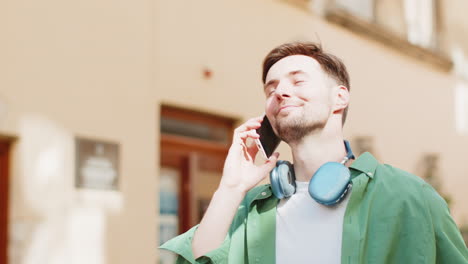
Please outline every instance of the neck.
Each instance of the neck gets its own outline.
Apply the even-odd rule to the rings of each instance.
[[[347,153],[344,145],[344,141],[341,129],[335,133],[326,133],[326,131],[321,131],[317,133],[309,135],[304,138],[299,142],[291,143],[290,145],[292,152],[295,172],[297,181],[310,181],[315,172],[324,164],[327,162],[341,162]]]

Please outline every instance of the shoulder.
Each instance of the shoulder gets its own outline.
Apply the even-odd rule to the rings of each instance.
[[[446,204],[444,200],[433,187],[421,178],[413,174],[388,164],[379,164],[376,169],[373,181],[374,188],[377,193],[377,195],[383,198],[390,198],[395,201],[406,204],[410,203],[414,205],[421,206],[420,209],[424,208],[439,207],[446,208]]]
[[[375,180],[382,183],[391,184],[397,187],[418,188],[422,188],[428,184],[421,178],[413,174],[388,164],[380,164],[376,167],[375,176]]]
[[[428,184],[421,178],[408,172],[388,164],[384,164],[380,162],[368,152],[366,152],[359,156],[359,157],[350,167],[354,171],[360,173],[365,173],[370,178],[368,190],[378,189],[384,193],[394,194],[395,192],[404,193],[408,192],[411,193],[422,190],[423,186]]]

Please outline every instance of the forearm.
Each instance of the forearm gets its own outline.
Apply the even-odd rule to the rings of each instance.
[[[220,184],[211,201],[209,206],[196,231],[192,240],[192,248],[195,259],[206,254],[211,251],[220,247],[224,241],[241,202],[248,191],[258,184],[261,180],[265,178],[275,165],[278,158],[279,153],[274,153],[263,165],[256,165],[253,160],[258,150],[254,143],[251,147],[246,145],[246,139],[249,138],[255,139],[260,137],[255,130],[259,128],[262,117],[257,117],[249,120],[234,130],[233,142],[227,156],[223,170],[223,175]]]
[[[193,254],[195,258],[197,258],[221,246],[229,230],[229,228],[240,204],[245,195],[245,192],[226,188],[219,188],[214,194],[205,214],[202,219],[196,232],[195,233],[192,243]]]

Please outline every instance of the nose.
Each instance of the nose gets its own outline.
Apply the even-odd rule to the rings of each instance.
[[[279,83],[275,90],[275,95],[278,100],[285,99],[283,98],[288,98],[291,96],[290,92],[290,88],[287,84],[283,83]]]

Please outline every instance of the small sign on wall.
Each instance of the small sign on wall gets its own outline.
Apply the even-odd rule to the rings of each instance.
[[[118,190],[119,168],[119,145],[115,143],[77,137],[75,139],[75,186],[78,188],[83,188],[109,190]]]

